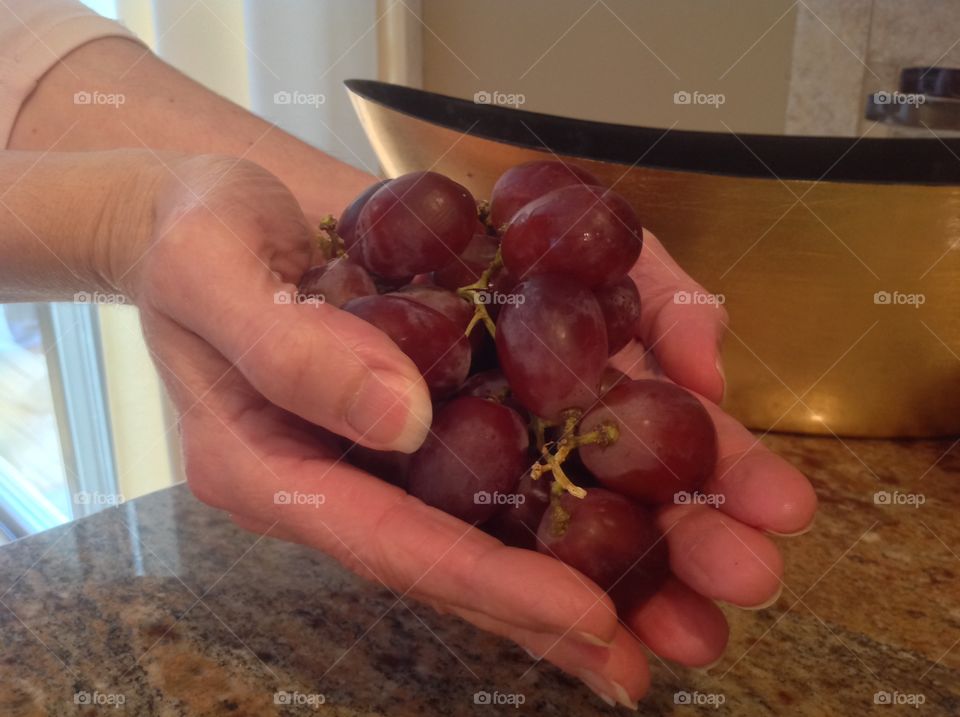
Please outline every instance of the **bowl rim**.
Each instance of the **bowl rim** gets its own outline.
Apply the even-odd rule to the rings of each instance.
[[[669,170],[774,181],[789,180],[886,185],[949,186],[960,185],[960,138],[911,138],[831,137],[698,131],[616,124],[547,114],[473,101],[376,80],[350,79],[343,82],[350,93],[399,113],[452,130],[514,146],[596,161]]]

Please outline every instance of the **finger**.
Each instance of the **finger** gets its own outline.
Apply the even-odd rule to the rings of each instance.
[[[269,537],[288,542],[296,542],[296,532],[283,526],[280,521],[264,521],[240,513],[232,512],[229,515],[230,520],[241,529],[258,536]]]
[[[640,339],[651,347],[660,365],[674,381],[701,394],[718,403],[722,401],[725,381],[720,363],[720,346],[726,330],[727,313],[720,303],[706,297],[711,296],[681,269],[652,234],[645,230],[643,253],[631,272],[641,294]]]
[[[712,403],[704,402],[714,421],[718,433],[719,458],[716,473],[702,486],[705,493],[723,497],[716,505],[723,512],[742,522],[762,530],[786,535],[797,534],[811,526],[817,507],[817,497],[812,485],[800,471],[768,449],[744,427]]]
[[[296,243],[289,235],[307,231],[305,223],[287,222],[272,227],[269,216],[253,229],[220,230],[210,241],[196,241],[189,254],[161,241],[156,251],[166,253],[151,264],[163,267],[149,275],[152,305],[213,345],[229,362],[236,365],[259,393],[279,406],[311,422],[369,447],[409,452],[419,447],[431,422],[431,407],[427,389],[415,366],[384,333],[362,320],[324,303],[298,303],[292,300],[296,286],[284,283],[274,272],[275,266],[261,260],[261,255],[270,257],[277,249],[257,245],[256,239],[248,239],[249,247],[241,248],[233,234],[245,231],[270,232],[271,247]],[[212,233],[218,226],[213,219],[199,226]],[[191,238],[200,228],[189,228]]]
[[[771,540],[754,529],[710,507],[682,505],[663,507],[658,514],[658,524],[668,540],[671,571],[689,587],[709,599],[719,600],[743,607],[755,607],[765,605],[778,594],[782,584],[783,562],[778,550]]]
[[[622,616],[624,621],[642,643],[659,656],[692,667],[701,667],[715,662],[723,654],[729,635],[729,628],[723,613],[714,603],[671,576],[654,596],[629,608]]]
[[[618,627],[611,643],[606,646],[590,645],[572,637],[520,629],[508,623],[493,619],[485,614],[453,607],[450,611],[486,631],[511,639],[525,649],[535,661],[545,660],[584,683],[609,705],[618,704],[636,710],[636,703],[648,691],[650,682],[649,666],[642,646],[622,625]],[[447,611],[440,606],[441,613]]]

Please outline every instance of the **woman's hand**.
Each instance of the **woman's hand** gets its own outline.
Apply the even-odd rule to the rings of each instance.
[[[122,288],[141,308],[147,340],[180,413],[188,480],[197,497],[231,512],[241,526],[323,549],[356,571],[388,585],[399,597],[415,596],[517,642],[585,681],[605,697],[628,704],[645,693],[649,678],[641,638],[655,653],[683,664],[705,665],[719,657],[726,642],[727,625],[712,599],[746,606],[767,602],[780,588],[781,558],[763,532],[795,533],[809,524],[817,501],[806,479],[713,405],[724,391],[717,359],[726,316],[713,305],[674,303],[676,291],[700,291],[650,235],[633,274],[644,301],[637,342],[616,357],[621,367],[667,377],[701,394],[718,427],[721,462],[708,488],[726,499],[719,508],[674,505],[659,512],[676,577],[621,624],[604,593],[576,571],[537,553],[512,549],[346,464],[326,428],[377,448],[413,449],[429,428],[431,408],[421,380],[406,357],[373,328],[330,307],[276,303],[274,294],[289,295],[308,261],[311,231],[287,189],[257,166],[227,158],[161,155],[168,166],[155,166],[155,151],[216,152],[249,157],[282,177],[312,218],[338,210],[370,179],[202,88],[126,39],[104,38],[77,49],[44,76],[18,116],[8,147],[44,152],[9,153],[0,164],[0,300],[68,299],[76,290]],[[93,89],[125,94],[126,111],[73,105],[73,92]],[[297,493],[313,503],[278,500]],[[362,384],[373,396],[352,400]],[[92,152],[126,146],[134,152]]]
[[[719,657],[726,643],[726,624],[713,599],[749,607],[765,603],[779,592],[782,564],[777,550],[763,532],[794,533],[808,525],[816,503],[810,486],[798,472],[755,442],[749,433],[704,398],[718,427],[721,461],[709,490],[726,498],[720,508],[675,505],[659,512],[675,577],[643,607],[620,622],[609,598],[584,576],[556,560],[530,551],[508,548],[486,534],[349,465],[331,432],[379,449],[413,451],[428,432],[432,413],[426,388],[413,365],[383,334],[357,318],[326,305],[283,303],[309,262],[311,230],[292,196],[279,181],[255,165],[226,158],[176,159],[157,181],[154,226],[150,246],[112,252],[114,278],[140,305],[147,340],[179,412],[188,482],[198,499],[229,512],[241,527],[319,548],[361,575],[385,584],[400,598],[414,597],[512,640],[580,678],[608,699],[629,704],[646,692],[649,679],[643,643],[659,655],[687,665],[706,665]],[[634,274],[645,304],[639,334],[668,376],[716,400],[723,391],[717,368],[717,348],[725,320],[721,310],[701,305],[678,305],[671,301],[676,290],[701,290],[679,269],[650,236]],[[650,363],[636,342],[617,357],[622,368],[649,372]]]

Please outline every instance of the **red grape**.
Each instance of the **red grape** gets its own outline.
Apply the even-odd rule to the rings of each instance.
[[[342,213],[337,221],[336,228],[337,235],[344,241],[345,250],[349,252],[356,242],[356,226],[361,211],[367,202],[388,180],[382,180],[371,185],[360,194]],[[357,251],[355,256],[351,254],[351,258],[358,263],[362,263],[362,252]]]
[[[582,418],[578,431],[581,435],[593,431],[603,423],[615,424],[619,431],[618,439],[606,445],[594,444],[580,446],[579,451],[583,463],[604,487],[648,503],[672,503],[676,492],[695,492],[713,471],[717,461],[717,444],[716,433],[712,420],[700,401],[687,391],[671,383],[654,380],[636,380],[617,385],[602,397],[602,401]]]
[[[537,549],[542,553],[553,556],[583,573],[605,590],[609,590],[631,571],[640,568],[653,569],[662,559],[661,553],[655,548],[661,541],[652,512],[625,497],[601,488],[591,488],[583,499],[565,493],[554,501],[544,514],[537,533]]]
[[[393,295],[380,295],[357,298],[345,303],[343,309],[369,322],[387,334],[414,363],[423,375],[433,397],[438,398],[449,394],[461,385],[468,374],[470,362],[470,349],[468,341],[461,330],[442,314],[420,303]]]
[[[579,184],[558,189],[526,205],[513,218],[503,236],[501,245],[504,264],[513,274],[522,279],[546,273],[561,273],[576,279],[589,288],[613,283],[624,277],[640,255],[642,243],[641,227],[631,205],[618,194],[600,187]]]
[[[515,301],[503,307],[498,318],[496,336],[497,352],[502,371],[520,402],[535,415],[548,420],[558,420],[565,409],[575,408],[586,409],[594,402],[601,375],[607,360],[607,340],[603,317],[598,302],[591,292],[566,277],[546,275],[530,279],[517,286],[511,296]]]
[[[407,491],[429,504],[468,522],[482,522],[490,518],[502,505],[503,497],[512,495],[522,474],[529,468],[527,453],[529,444],[526,426],[515,412],[503,405],[477,397],[459,397],[450,401],[436,412],[430,434],[411,460]]]
[[[613,367],[608,365],[604,370],[601,377],[599,392],[601,396],[605,394],[618,384],[628,382],[631,380],[625,373]]]
[[[507,405],[516,411],[524,418],[528,417],[526,409],[516,399],[506,379],[498,369],[489,369],[475,374],[468,378],[459,391],[457,395],[466,396],[474,396],[491,400]]]
[[[452,180],[433,172],[414,172],[389,181],[374,193],[362,208],[356,226],[357,241],[363,253],[364,263],[372,272],[387,278],[405,277],[433,271],[445,266],[465,249],[476,229],[477,213],[475,201],[466,189]]]
[[[458,257],[441,269],[434,272],[433,277],[433,282],[442,287],[453,290],[475,283],[483,272],[492,262],[496,253],[499,243],[496,238],[483,233],[476,233],[472,238],[462,253]]]
[[[464,333],[474,316],[474,305],[470,303],[451,291],[429,284],[413,284],[397,291],[392,294],[412,300],[439,311],[454,323]],[[485,342],[487,333],[481,325],[474,330],[471,330],[468,340],[474,352],[478,351]]]
[[[511,395],[510,385],[500,371],[493,369],[475,374],[469,378],[460,389],[459,395],[480,397],[502,403],[506,402]]]
[[[455,293],[429,284],[411,284],[391,294],[416,302],[429,307],[444,315],[456,325],[461,331],[465,331],[474,313],[473,306]]]
[[[536,549],[537,541],[536,534],[543,515],[549,505],[550,497],[550,481],[545,477],[534,481],[528,473],[520,479],[513,498],[490,520],[485,529],[506,544],[515,547],[520,547],[532,550]]]
[[[493,275],[489,287],[489,294],[495,297],[504,297],[512,293],[515,288],[519,283],[519,280],[504,267],[500,267]],[[492,318],[497,319],[502,308],[502,303],[495,301],[487,304],[486,308]]]
[[[499,177],[492,190],[490,202],[490,219],[494,228],[498,230],[510,221],[517,212],[528,203],[558,188],[575,184],[601,185],[600,181],[589,172],[579,167],[552,160],[538,160],[514,166]]]
[[[394,451],[380,451],[357,444],[350,444],[346,453],[346,457],[350,463],[375,476],[389,483],[405,488],[407,483],[411,454]]]
[[[608,347],[608,352],[611,356],[620,350],[636,335],[640,312],[640,297],[635,283],[630,276],[625,276],[616,283],[598,288],[594,291],[603,313],[607,329]]]
[[[364,268],[344,257],[339,257],[324,265],[311,268],[302,276],[298,290],[300,294],[318,298],[322,297],[326,303],[340,307],[349,300],[364,296],[375,295],[377,291],[375,284]]]

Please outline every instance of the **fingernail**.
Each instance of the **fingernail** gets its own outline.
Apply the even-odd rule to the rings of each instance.
[[[581,671],[576,673],[577,678],[585,684],[601,699],[609,706],[615,706],[616,702],[609,692],[612,692],[612,685],[608,682],[594,673],[587,671]]]
[[[789,538],[801,536],[811,531],[815,520],[811,520],[809,524],[805,527],[798,531],[790,533],[782,533],[774,531],[767,531],[772,535]]]
[[[591,645],[606,647],[610,646],[611,642],[602,639],[586,632],[579,631],[575,631],[574,634],[578,639]]]
[[[615,699],[618,704],[633,711],[638,711],[638,705],[636,701],[630,699],[629,695],[624,687],[618,683],[614,682],[611,682],[614,692]]]
[[[369,371],[347,407],[345,418],[348,424],[359,433],[361,442],[379,445],[386,449],[407,452],[415,451],[426,437],[432,418],[432,410],[423,381],[415,382],[397,373]]]
[[[613,681],[608,680],[590,671],[580,671],[575,675],[609,706],[620,705],[634,711],[638,708],[637,702],[632,700],[623,686]]]
[[[780,583],[779,587],[775,594],[768,600],[758,605],[745,607],[742,609],[756,611],[766,609],[778,601],[783,591],[783,583]]]

